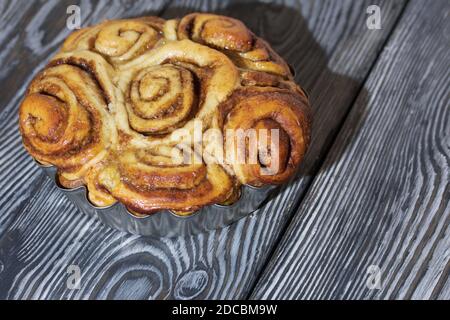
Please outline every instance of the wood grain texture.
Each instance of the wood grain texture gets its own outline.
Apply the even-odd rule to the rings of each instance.
[[[450,189],[449,185],[450,143],[450,89],[449,22],[450,4],[446,1],[427,2],[417,0],[410,2],[391,39],[384,50],[365,86],[371,97],[366,106],[363,97],[359,97],[323,166],[256,287],[251,298],[290,299],[391,299],[395,298],[408,299],[450,298],[449,282],[450,270]],[[372,264],[381,268],[381,289],[370,290],[365,284],[369,276],[367,269]]]
[[[2,174],[9,175],[4,179],[11,185],[0,189],[9,195],[2,207],[2,222],[0,244],[0,298],[42,299],[91,298],[192,299],[215,298],[243,298],[247,297],[291,216],[292,212],[320,166],[321,162],[357,95],[361,94],[366,101],[369,97],[362,84],[402,11],[405,1],[376,1],[383,9],[383,30],[373,31],[366,29],[366,8],[373,1],[321,1],[306,0],[281,4],[239,3],[227,1],[169,3],[162,16],[169,17],[178,16],[195,10],[214,11],[234,16],[245,21],[250,28],[270,42],[297,70],[297,79],[310,93],[316,116],[312,146],[298,179],[260,211],[227,228],[195,236],[169,239],[150,239],[116,232],[81,214],[47,180],[42,178],[22,151],[15,123],[15,110],[25,84],[31,77],[24,79],[15,101],[11,100],[1,118],[5,120],[1,138],[9,136],[8,140],[0,140],[2,148],[9,147],[8,155],[12,164],[27,166],[12,172],[10,166],[2,162]],[[104,16],[113,17],[138,14],[139,6],[133,11],[123,7],[123,3],[81,2],[96,15],[84,24],[89,24]],[[81,268],[81,289],[69,290],[66,284],[68,278],[67,267],[74,264]],[[41,24],[48,25],[46,14],[64,15],[65,7],[54,3],[54,7],[39,14]],[[24,75],[35,70],[28,66],[22,66]],[[37,50],[40,46],[34,45],[30,51]],[[48,54],[35,60],[48,59]],[[25,18],[22,24],[33,23]],[[34,31],[33,24],[26,28]],[[19,202],[21,193],[26,195]]]

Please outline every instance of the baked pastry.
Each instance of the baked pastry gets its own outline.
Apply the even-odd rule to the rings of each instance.
[[[183,216],[212,203],[231,204],[239,198],[239,187],[244,184],[258,187],[269,184],[281,184],[294,175],[307,149],[310,139],[310,115],[308,98],[300,87],[295,84],[289,67],[264,40],[256,36],[241,22],[233,18],[211,14],[193,13],[180,19],[166,20],[155,17],[109,21],[77,31],[69,36],[58,53],[31,83],[19,111],[20,130],[25,148],[41,164],[57,166],[59,183],[67,189],[86,185],[89,199],[95,206],[104,207],[120,201],[132,212],[147,214],[163,209],[172,210]],[[250,137],[246,135],[240,144],[238,135],[226,134],[241,129],[268,133]],[[256,148],[257,161],[249,162],[251,147]],[[266,169],[275,161],[278,165],[277,171],[268,173]],[[243,155],[245,161],[236,161],[238,154]]]

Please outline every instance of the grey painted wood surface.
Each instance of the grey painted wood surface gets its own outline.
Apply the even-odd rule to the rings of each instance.
[[[315,120],[312,146],[298,179],[260,211],[227,228],[195,236],[169,239],[149,239],[116,232],[83,215],[74,208],[34,166],[21,147],[16,124],[17,107],[26,84],[57,48],[69,31],[65,27],[65,10],[68,2],[3,3],[1,23],[6,25],[9,20],[15,27],[8,26],[9,34],[1,34],[2,49],[0,57],[3,67],[0,74],[5,94],[1,96],[0,161],[0,185],[2,190],[0,224],[0,298],[141,298],[145,299],[166,298],[244,298],[248,296],[303,195],[321,166],[323,160],[357,95],[359,105],[365,106],[378,92],[370,92],[363,87],[364,82],[403,10],[406,1],[375,1],[383,10],[383,30],[369,30],[366,26],[366,9],[373,1],[303,1],[279,4],[247,3],[225,1],[203,2],[130,2],[80,1],[82,12],[88,12],[82,22],[86,25],[107,18],[161,13],[166,17],[178,16],[194,10],[212,11],[232,15],[245,21],[255,32],[269,40],[297,71],[297,79],[310,93],[315,113]],[[82,276],[80,289],[71,290],[66,287],[68,265],[80,266]],[[342,287],[334,290],[346,290]]]
[[[372,95],[367,104],[364,97],[359,96],[323,166],[256,287],[251,298],[292,299],[304,298],[313,299],[396,298],[407,299],[450,298],[449,282],[450,268],[450,189],[449,185],[450,141],[450,66],[449,43],[450,25],[448,19],[450,5],[448,1],[427,2],[415,0],[410,3],[365,85]],[[366,284],[370,274],[366,271],[372,265],[380,266],[381,286],[369,288]]]

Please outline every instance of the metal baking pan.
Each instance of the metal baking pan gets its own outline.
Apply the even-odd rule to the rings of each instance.
[[[277,186],[254,187],[247,185],[241,186],[241,194],[239,200],[233,204],[228,206],[215,204],[206,206],[190,215],[186,216],[181,216],[169,210],[164,210],[145,216],[137,216],[129,211],[124,205],[119,202],[107,207],[98,207],[93,205],[87,197],[87,190],[85,186],[81,186],[73,189],[67,189],[60,186],[57,180],[57,168],[53,166],[47,166],[35,161],[54,182],[58,189],[66,195],[82,212],[98,219],[105,225],[120,231],[139,235],[157,237],[172,237],[182,235],[192,235],[224,227],[250,214],[260,208],[275,193],[278,188]]]

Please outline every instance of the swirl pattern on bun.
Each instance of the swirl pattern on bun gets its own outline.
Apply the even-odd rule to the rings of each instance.
[[[234,132],[241,130],[255,133],[255,147],[256,161],[249,161],[248,144],[238,142],[239,136],[235,134],[231,136],[233,143],[225,143],[225,153],[232,153],[235,158],[242,152],[247,158],[243,161],[232,161],[233,172],[242,183],[254,186],[261,186],[267,184],[280,184],[287,181],[295,172],[304,156],[310,139],[310,118],[306,95],[298,93],[293,95],[292,91],[277,88],[263,89],[252,87],[248,87],[236,90],[230,98],[220,106],[223,131],[230,130]],[[277,143],[272,143],[272,133],[277,133]],[[274,172],[270,172],[271,168],[275,168]],[[225,140],[230,137],[226,134]]]
[[[178,26],[177,33],[179,39],[187,39],[213,47],[225,53],[235,62],[238,67],[253,70],[266,72],[288,77],[290,73],[289,67],[278,54],[277,55],[265,41],[257,37],[239,20],[229,17],[211,14],[193,13],[184,17],[180,22]]]
[[[67,38],[60,51],[31,83],[19,110],[19,124],[25,148],[40,163],[57,167],[60,184],[69,189],[85,184],[91,204],[102,207],[121,202],[133,213],[147,215],[162,209],[171,210],[180,215],[187,215],[209,204],[230,204],[238,199],[240,186],[245,184],[257,187],[284,183],[294,176],[306,152],[310,139],[311,114],[308,99],[303,90],[295,84],[290,68],[266,42],[251,32],[241,21],[228,17],[210,14],[194,13],[179,19],[166,20],[155,17],[108,21],[75,32]],[[253,137],[247,136],[239,143],[237,135],[228,135],[227,132],[258,132]],[[253,155],[249,150],[252,145],[257,146]],[[243,155],[244,162],[238,161],[236,155]],[[254,155],[255,161],[248,161]]]
[[[106,21],[96,26],[80,29],[69,36],[62,47],[62,52],[71,52],[79,50],[89,50],[100,54],[115,64],[123,63],[136,57],[153,48],[162,38],[161,30],[164,24],[164,20],[156,17],[144,17],[146,18]]]
[[[19,115],[20,121],[20,127],[25,147],[37,160],[45,164],[53,164],[65,172],[65,177],[71,180],[76,180],[81,178],[90,165],[106,156],[108,150],[114,142],[115,132],[113,120],[107,109],[107,105],[99,87],[87,72],[79,68],[67,64],[47,68],[34,79],[21,106]]]

